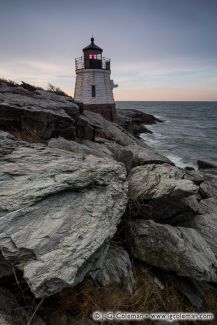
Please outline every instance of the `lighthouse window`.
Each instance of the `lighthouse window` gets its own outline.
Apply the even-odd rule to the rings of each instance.
[[[92,53],[90,54],[89,55],[89,59],[96,59],[97,55],[96,57],[96,54]]]
[[[95,85],[92,85],[92,97],[96,97],[96,89]]]
[[[101,54],[98,54],[93,53],[89,54],[89,59],[93,60],[96,59],[101,60]]]

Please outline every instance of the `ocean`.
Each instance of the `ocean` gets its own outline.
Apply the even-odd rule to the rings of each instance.
[[[217,164],[217,102],[168,102],[138,101],[116,101],[116,108],[137,109],[153,115],[165,122],[152,125],[146,127],[154,133],[150,134],[145,133],[140,135],[143,141],[167,157],[180,167],[191,166],[197,168],[197,160],[204,160]]]

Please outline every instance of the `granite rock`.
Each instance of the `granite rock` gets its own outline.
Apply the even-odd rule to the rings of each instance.
[[[22,270],[25,279],[36,297],[44,297],[55,293],[68,286],[73,286],[82,281],[87,272],[93,267],[91,258],[107,240],[113,236],[127,203],[127,185],[125,177],[125,170],[122,164],[110,159],[100,158],[90,155],[84,156],[78,154],[37,144],[29,144],[25,142],[4,138],[0,143],[0,178],[1,182],[0,193],[0,249],[4,258]]]
[[[113,244],[111,244],[107,252],[99,269],[92,273],[92,278],[96,281],[102,286],[113,286],[118,287],[127,292],[131,294],[134,288],[135,280],[133,275],[132,266],[128,253],[121,247]]]
[[[31,91],[19,86],[14,87],[4,82],[0,82],[0,129],[14,134],[19,138],[32,142],[45,142],[51,138],[60,136],[72,139],[77,138],[83,138],[94,139],[94,134],[93,129],[89,126],[87,121],[80,115],[78,106],[74,103],[72,98],[68,96],[61,96],[47,91],[39,90]]]
[[[204,214],[217,213],[217,202],[215,198],[208,198],[206,199],[200,200],[199,205],[199,212],[200,214]]]
[[[217,169],[217,165],[214,164],[206,161],[200,160],[197,161],[197,162],[199,170],[213,169]]]
[[[184,276],[201,281],[217,281],[217,261],[210,247],[200,234],[194,229],[182,227],[174,227],[170,225],[165,225],[157,223],[152,220],[136,220],[129,223],[128,237],[129,239],[129,247],[133,256],[149,264],[168,271],[173,271],[179,275]]]
[[[203,172],[205,181],[200,184],[200,193],[203,199],[214,197],[213,198],[217,199],[217,169],[211,168],[209,169],[204,169]]]
[[[193,219],[186,221],[184,225],[188,227],[190,227],[198,231],[201,235],[206,241],[209,245],[216,257],[217,257],[217,213],[209,213],[211,214],[198,215],[193,218]]]
[[[169,164],[149,164],[142,166],[136,167],[132,169],[128,177],[129,189],[129,198],[132,200],[148,200],[153,199],[174,198],[182,198],[198,193],[198,187],[190,180],[182,178],[183,171],[176,167]]]
[[[156,152],[155,151],[155,150],[144,144],[138,145],[140,144],[133,144],[126,146],[125,149],[131,151],[133,154],[133,165],[134,167],[137,166],[149,164],[160,164],[167,163],[173,165],[173,163],[166,157]]]
[[[117,109],[117,122],[129,132],[133,134],[135,136],[137,136],[142,133],[152,133],[150,130],[145,127],[145,125],[156,124],[154,123],[161,122],[161,121],[154,116],[150,114],[145,113],[142,111],[134,109]]]

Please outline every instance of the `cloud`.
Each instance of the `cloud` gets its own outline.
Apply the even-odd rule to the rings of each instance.
[[[112,77],[120,87],[114,91],[116,99],[136,99],[140,100],[161,99],[187,98],[198,99],[204,98],[217,99],[216,83],[217,67],[217,40],[216,36],[217,22],[217,0],[184,0],[180,1],[170,0],[116,0],[105,1],[95,0],[79,1],[64,0],[60,2],[56,0],[38,1],[22,0],[18,1],[2,1],[0,15],[0,29],[5,32],[0,33],[0,76],[7,78],[32,83],[46,88],[48,83],[52,83],[72,95],[75,81],[74,58],[81,55],[83,47],[88,44],[92,31],[95,35],[96,43],[105,50],[103,55],[111,57]]]
[[[217,80],[217,66],[212,66],[206,63],[204,67],[200,62],[179,62],[180,66],[174,61],[168,61],[162,60],[157,62],[142,62],[123,64],[114,66],[112,72],[112,77],[115,82],[119,84],[119,88],[114,90],[114,95],[117,100],[185,100],[217,100],[216,90]],[[23,81],[31,83],[46,88],[49,82],[59,87],[69,94],[73,96],[75,79],[75,72],[70,69],[71,61],[64,64],[39,60],[18,60],[11,63],[11,61],[0,63],[0,76],[14,80],[18,82]]]
[[[23,81],[28,82],[34,84],[38,86],[47,87],[48,83],[54,83],[58,86],[63,84],[67,80],[71,82],[71,85],[74,80],[73,74],[72,73],[67,65],[60,64],[50,63],[43,61],[38,61],[32,60],[26,61],[20,60],[13,62],[9,61],[3,63],[5,64],[0,63],[0,75],[5,78],[14,80],[18,82]]]

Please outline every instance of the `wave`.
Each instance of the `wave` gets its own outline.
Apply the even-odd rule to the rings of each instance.
[[[197,169],[196,161],[199,159],[203,159],[209,161],[217,161],[217,102],[132,102],[119,102],[118,104],[119,108],[124,107],[128,104],[130,108],[142,110],[146,113],[153,115],[164,122],[151,125],[147,127],[154,133],[150,134],[145,133],[140,135],[141,140],[150,145],[153,149],[169,158],[172,161],[178,166],[182,167],[191,166]]]
[[[179,156],[172,154],[170,154],[164,153],[164,157],[165,156],[173,162],[177,167],[184,168],[188,166],[188,167],[192,167],[196,169],[198,168],[196,164],[191,161],[187,162],[186,162]]]

